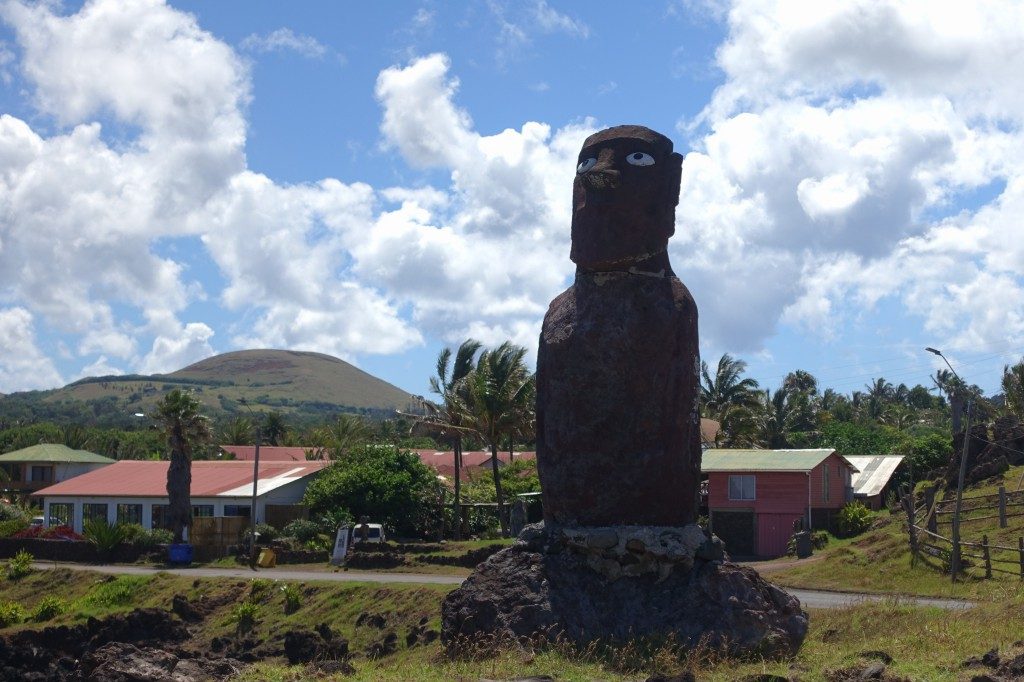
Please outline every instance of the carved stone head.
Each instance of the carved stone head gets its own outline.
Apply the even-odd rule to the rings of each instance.
[[[626,125],[605,129],[587,138],[580,152],[574,185],[570,259],[585,270],[607,270],[622,269],[666,249],[668,239],[674,232],[675,209],[679,198],[682,156],[674,152],[672,140],[643,126]]]

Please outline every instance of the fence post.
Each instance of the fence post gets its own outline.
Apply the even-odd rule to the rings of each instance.
[[[999,526],[1003,528],[1007,527],[1006,504],[1006,495],[1005,486],[1000,486],[998,489],[998,502],[999,522]]]
[[[984,561],[985,563],[985,577],[989,580],[992,576],[992,571],[990,553],[990,549],[987,535],[983,535],[982,545]]]
[[[910,548],[912,556],[916,557],[918,550],[917,536],[915,523],[914,508],[914,500],[913,495],[908,493],[904,495],[901,501],[907,516],[907,520]]]
[[[937,534],[937,510],[935,506],[935,499],[937,491],[937,486],[932,486],[926,487],[925,492],[926,514],[926,522],[927,530]]]
[[[1021,579],[1024,580],[1024,537],[1019,537],[1018,541],[1019,555],[1019,560]]]

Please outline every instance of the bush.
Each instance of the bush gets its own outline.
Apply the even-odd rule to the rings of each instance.
[[[255,624],[260,610],[259,605],[253,601],[247,600],[237,605],[233,608],[231,619],[235,622],[240,633],[245,633],[251,630]]]
[[[65,525],[60,525],[47,528],[42,526],[30,526],[12,535],[12,537],[22,539],[40,539],[70,541],[79,541],[84,539],[69,526]]]
[[[93,544],[101,555],[107,555],[125,541],[125,527],[121,524],[109,525],[105,519],[93,519],[86,522],[84,528],[86,540]]]
[[[258,534],[257,542],[264,543],[268,543],[278,538],[280,534],[276,528],[269,524],[265,523],[260,523],[256,525],[255,529]],[[248,544],[251,534],[251,529],[246,529],[243,535],[244,542]]]
[[[19,520],[24,520],[26,523],[30,521],[31,516],[27,510],[17,505],[0,502],[0,522]]]
[[[13,558],[9,559],[6,568],[6,575],[9,580],[18,580],[32,572],[32,563],[34,559],[33,555],[25,550],[19,550]]]
[[[870,527],[872,514],[860,501],[854,501],[846,504],[840,511],[837,518],[838,527],[840,534],[846,537],[858,535],[864,532]]]
[[[7,519],[9,520],[0,521],[0,538],[9,538],[25,530],[29,527],[29,522],[24,519]]]
[[[285,614],[289,614],[293,613],[299,609],[301,605],[301,592],[298,586],[292,583],[287,583],[280,587],[285,601]]]
[[[145,529],[139,524],[123,524],[124,537],[123,542],[135,546],[149,549],[153,549],[160,545],[169,544],[173,542],[173,533],[169,530],[160,528],[152,529]]]
[[[68,609],[68,602],[60,597],[52,596],[47,596],[40,600],[32,614],[32,620],[39,622],[49,620],[67,611]]]
[[[308,485],[303,501],[316,516],[343,508],[354,518],[366,517],[372,522],[379,522],[398,535],[417,535],[436,525],[435,515],[438,492],[436,473],[421,462],[415,454],[385,445],[369,445],[354,450],[343,459],[333,463]]]
[[[282,536],[292,538],[304,544],[316,539],[320,533],[320,527],[316,522],[308,520],[298,519],[285,526],[282,530]]]
[[[270,591],[273,584],[271,580],[264,578],[255,578],[250,581],[249,588],[249,600],[255,602],[262,600]]]
[[[15,602],[0,602],[0,629],[24,622],[28,617],[26,610],[19,604]]]

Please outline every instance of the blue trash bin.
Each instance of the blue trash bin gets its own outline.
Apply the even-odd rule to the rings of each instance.
[[[168,546],[168,561],[172,564],[182,564],[186,565],[192,563],[193,557],[193,546],[190,544],[183,543],[181,544],[172,544]]]

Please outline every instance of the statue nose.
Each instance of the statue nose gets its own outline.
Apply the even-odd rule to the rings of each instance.
[[[614,168],[614,154],[613,150],[604,149],[598,154],[597,163],[583,175],[583,180],[587,187],[593,190],[606,190],[618,188],[620,182],[620,172]]]

